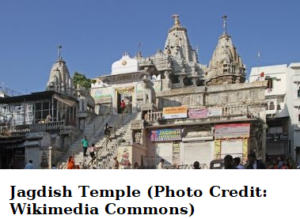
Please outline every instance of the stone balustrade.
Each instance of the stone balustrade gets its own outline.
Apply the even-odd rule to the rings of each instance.
[[[246,105],[231,105],[233,106],[229,106],[219,107],[222,108],[222,115],[220,116],[248,116],[252,113],[249,112],[249,107]],[[146,114],[144,118],[147,122],[155,122],[162,118],[163,118],[162,112],[161,111],[159,112],[151,112]]]
[[[162,112],[149,112],[151,113],[147,113],[145,116],[145,120],[149,122],[152,122],[157,121],[162,118]]]

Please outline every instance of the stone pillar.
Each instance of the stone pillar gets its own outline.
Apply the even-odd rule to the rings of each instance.
[[[184,86],[184,82],[183,81],[185,76],[184,75],[180,75],[179,78],[179,82],[180,86],[184,87],[182,86]]]
[[[266,155],[266,129],[268,128],[267,124],[263,124],[262,133],[263,131],[262,136],[262,158],[260,158],[264,161],[265,161]]]
[[[170,90],[171,88],[171,84],[172,84],[170,79],[169,78],[169,77],[171,73],[169,70],[168,70],[164,72],[165,79],[162,79],[162,90]]]
[[[195,76],[193,79],[192,77],[193,86],[197,86],[197,78]]]
[[[48,168],[51,169],[52,167],[52,146],[49,146],[48,150],[49,148],[48,160],[49,160],[48,164]]]

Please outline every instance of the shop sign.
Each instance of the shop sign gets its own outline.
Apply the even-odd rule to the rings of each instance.
[[[117,88],[115,89],[117,93],[122,94],[130,94],[134,92],[134,87],[127,87],[123,88]]]
[[[112,91],[111,87],[108,87],[104,88],[96,88],[91,90],[91,96],[95,98],[104,98],[111,97],[112,95]]]
[[[283,132],[280,136],[280,140],[288,140],[288,134],[284,133]]]
[[[209,108],[208,111],[208,116],[211,117],[218,116],[222,116],[222,108]]]
[[[157,142],[158,141],[172,141],[181,140],[181,129],[163,129],[161,130],[151,130],[151,137],[150,135],[151,141]]]
[[[187,106],[180,106],[178,107],[173,107],[163,108],[163,118],[166,119],[172,119],[183,118],[187,118]]]
[[[284,133],[267,133],[266,136],[266,140],[273,141],[287,141],[288,139],[288,134]]]
[[[208,109],[189,109],[188,113],[189,117],[189,118],[193,119],[197,119],[206,118],[208,117]]]
[[[273,140],[274,139],[274,135],[269,133],[267,133],[266,136],[266,140]]]
[[[216,125],[215,128],[215,139],[230,138],[249,138],[250,134],[250,124],[248,123],[242,123],[238,124],[232,124]]]

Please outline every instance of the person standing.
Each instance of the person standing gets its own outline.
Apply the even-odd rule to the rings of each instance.
[[[95,146],[96,145],[92,144],[93,145],[88,148],[89,150],[90,155],[93,161],[95,157]]]
[[[198,161],[195,161],[193,165],[194,169],[201,169],[200,164]]]
[[[126,101],[122,100],[120,106],[122,114],[124,113],[126,106],[125,102]]]
[[[85,135],[84,139],[81,140],[81,142],[83,149],[83,156],[86,157],[87,147],[88,149],[89,144],[86,136]]]
[[[32,160],[28,160],[30,161],[25,165],[25,169],[34,169],[33,162]]]
[[[256,157],[255,153],[250,153],[248,156],[249,166],[248,164],[247,169],[266,169],[266,167],[264,163],[260,160],[257,160]]]
[[[75,169],[75,160],[73,156],[70,156],[68,160],[67,169]]]
[[[233,157],[230,155],[226,155],[224,158],[224,165],[225,169],[237,169],[233,164]]]
[[[112,170],[113,169],[119,169],[119,163],[117,159],[117,156],[114,156],[113,160],[114,159]]]

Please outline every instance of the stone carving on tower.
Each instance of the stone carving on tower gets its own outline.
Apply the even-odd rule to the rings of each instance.
[[[172,82],[180,86],[177,87],[182,87],[190,85],[196,85],[201,80],[202,72],[202,68],[198,61],[198,56],[196,51],[191,47],[187,33],[187,29],[180,24],[179,17],[177,14],[173,15],[174,20],[174,24],[169,31],[167,38],[165,43],[164,54],[171,58],[171,63],[172,71],[171,78]]]
[[[206,85],[222,85],[227,84],[242,83],[245,81],[246,67],[243,63],[241,58],[238,54],[236,49],[233,44],[231,38],[227,32],[227,16],[223,16],[223,22],[224,32],[219,38],[216,48],[211,59],[207,70],[205,74]]]
[[[60,51],[62,47],[63,46],[58,46],[58,59],[56,63],[54,63],[52,67],[50,72],[50,76],[48,81],[46,90],[53,90],[59,93],[71,95],[73,95],[73,84],[72,79],[70,76],[68,68],[65,61],[62,59]]]

